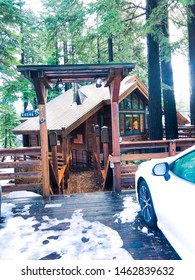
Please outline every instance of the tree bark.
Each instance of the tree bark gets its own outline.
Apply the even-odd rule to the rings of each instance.
[[[113,44],[112,35],[110,35],[108,39],[108,61],[111,62],[113,61]]]
[[[195,4],[191,5],[190,4],[189,8],[191,12],[191,16],[189,16],[188,21],[188,33],[189,51],[189,61],[190,79],[190,92],[191,90],[190,99],[190,112],[191,124],[194,125],[195,125],[195,77],[194,79],[195,75],[195,31],[194,33],[195,27]]]
[[[162,112],[161,89],[160,66],[159,55],[160,57],[159,50],[159,45],[149,33],[147,36],[147,41],[148,63],[148,80],[149,102],[149,136],[151,140],[161,140],[163,137],[162,116]],[[157,1],[155,0],[146,0],[146,19],[148,19],[153,9],[157,7]]]
[[[163,101],[164,105],[165,127],[166,135],[166,139],[177,139],[178,137],[177,115],[176,110],[176,106],[174,92],[174,88],[173,73],[171,61],[171,52],[169,40],[169,36],[168,15],[168,9],[167,5],[162,5],[165,9],[163,15],[162,23],[161,27],[162,29],[162,33],[167,40],[167,47],[166,45],[167,53],[167,57],[164,57],[162,53],[161,54],[161,67],[162,83]]]

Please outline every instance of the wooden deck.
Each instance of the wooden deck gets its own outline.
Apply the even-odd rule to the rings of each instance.
[[[20,216],[23,208],[26,205],[31,205],[29,212],[26,216],[22,215],[23,218],[35,217],[37,221],[41,221],[43,216],[47,216],[50,218],[57,218],[59,221],[65,218],[70,218],[75,210],[82,209],[83,219],[87,220],[91,222],[98,221],[118,232],[123,242],[123,248],[129,252],[135,260],[176,260],[180,259],[177,254],[170,245],[164,236],[159,230],[151,231],[152,235],[145,234],[140,230],[145,226],[139,212],[134,222],[128,223],[116,223],[114,215],[123,211],[124,209],[123,204],[125,196],[131,196],[134,202],[135,198],[135,190],[123,191],[119,194],[111,192],[100,192],[64,195],[54,195],[47,198],[40,197],[30,198],[22,198],[6,199],[2,202],[10,202],[15,204],[14,215]],[[60,207],[45,208],[45,204],[60,204]],[[44,259],[53,259],[57,258],[54,254],[44,257]],[[0,231],[3,224],[3,218],[0,219]],[[59,231],[59,226],[55,228]]]

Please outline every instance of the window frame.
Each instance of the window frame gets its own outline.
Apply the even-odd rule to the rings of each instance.
[[[145,101],[144,100],[139,94],[134,91],[134,92],[131,93],[119,103],[119,120],[120,136],[129,136],[137,134],[145,134],[146,124]],[[138,129],[136,132],[133,128],[133,119],[137,117],[138,119]],[[132,129],[128,131],[127,124],[127,120],[128,116],[132,119],[131,124],[129,127]],[[141,127],[143,127],[142,131]],[[134,104],[138,103],[137,104],[137,105]]]
[[[120,135],[123,136],[128,136],[138,134],[144,134],[145,132],[145,112],[143,111],[141,112],[119,112],[119,121]],[[127,123],[127,116],[131,116],[132,118],[132,126],[131,124],[132,129],[128,132]],[[137,131],[133,129],[133,123],[135,118],[137,118],[138,116],[138,129]],[[143,131],[141,131],[141,116],[142,118]],[[121,116],[123,116],[123,126],[121,126]],[[122,134],[122,129],[125,132],[123,133]]]
[[[125,98],[121,101],[119,103],[119,111],[130,111],[128,110],[135,111],[144,111],[144,102],[143,98],[142,98],[135,92],[133,92],[130,94]],[[135,104],[134,99],[135,95],[138,101],[138,106],[135,107],[134,104]],[[122,105],[123,103],[123,107]]]

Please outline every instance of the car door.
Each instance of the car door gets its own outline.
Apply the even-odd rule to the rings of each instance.
[[[162,203],[158,206],[159,223],[159,227],[168,238],[169,242],[174,244],[178,251],[183,253],[185,250],[185,255],[193,254],[195,258],[195,240],[194,236],[195,228],[194,220],[195,208],[195,150],[179,158],[170,165],[170,178],[167,182],[163,177],[160,179],[164,179],[164,183],[160,187],[160,198],[164,203],[164,208]]]

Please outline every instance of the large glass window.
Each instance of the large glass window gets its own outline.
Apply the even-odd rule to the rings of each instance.
[[[143,133],[144,131],[145,126],[144,125],[144,113],[139,113],[135,114],[131,113],[120,113],[119,120],[120,124],[120,134],[123,135],[127,135],[139,133]]]
[[[133,93],[129,95],[123,100],[119,103],[119,109],[122,110],[143,110],[144,108],[143,100],[139,97],[138,96],[136,93]]]
[[[145,120],[144,101],[135,93],[137,92],[134,92],[129,95],[123,100],[119,103],[119,108],[120,134],[121,136],[135,134],[144,133],[145,131]]]

